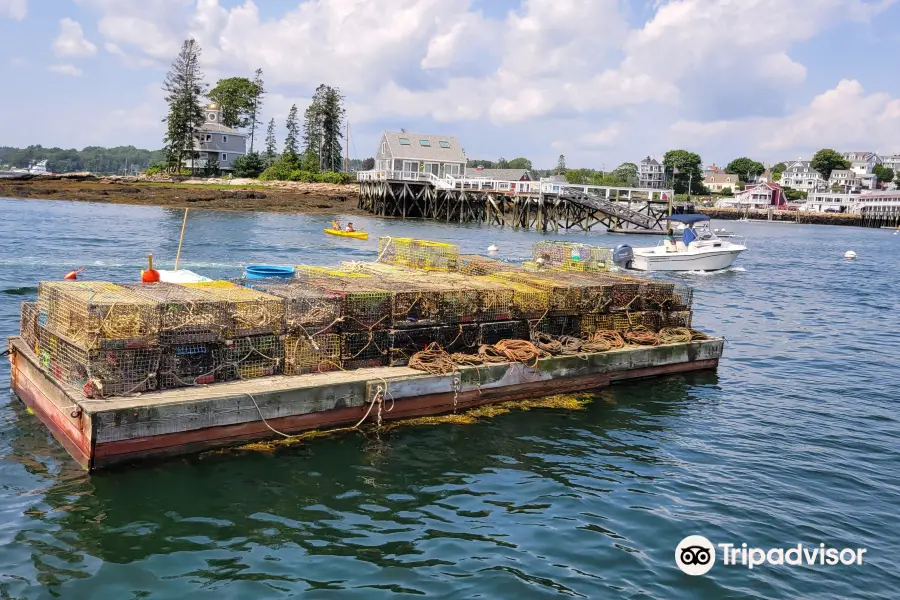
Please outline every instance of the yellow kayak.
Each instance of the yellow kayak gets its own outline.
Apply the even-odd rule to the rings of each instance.
[[[338,230],[325,228],[324,233],[331,235],[359,239],[368,240],[368,232],[360,231],[349,232]]]

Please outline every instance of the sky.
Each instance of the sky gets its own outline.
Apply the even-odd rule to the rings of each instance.
[[[207,83],[230,76],[249,76],[262,67],[267,90],[262,119],[275,118],[281,142],[289,106],[295,103],[302,112],[319,83],[337,86],[345,96],[352,159],[374,155],[380,133],[387,130],[456,135],[471,159],[528,157],[537,168],[553,168],[562,153],[568,166],[607,170],[679,147],[699,153],[706,165],[748,155],[767,164],[811,156],[818,148],[900,154],[900,81],[894,65],[900,53],[900,0],[439,0],[0,0],[0,119],[0,146],[40,145],[65,147],[132,145],[150,149],[162,147],[166,109],[161,84],[184,39],[193,37],[200,44]]]

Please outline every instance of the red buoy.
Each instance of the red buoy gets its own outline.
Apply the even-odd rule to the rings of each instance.
[[[148,269],[141,272],[141,278],[142,282],[147,283],[160,282],[160,277],[159,272],[153,269],[152,260],[152,254],[148,254]]]
[[[81,268],[81,269],[74,270],[69,272],[64,276],[64,280],[76,280],[78,274],[85,270],[85,268]]]

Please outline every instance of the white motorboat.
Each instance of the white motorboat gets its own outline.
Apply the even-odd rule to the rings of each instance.
[[[668,216],[668,221],[686,224],[681,239],[673,243],[667,239],[658,246],[629,248],[623,245],[617,248],[614,256],[616,263],[630,269],[645,271],[713,271],[727,268],[732,265],[739,254],[747,249],[743,239],[722,239],[709,228],[709,216],[698,214]]]

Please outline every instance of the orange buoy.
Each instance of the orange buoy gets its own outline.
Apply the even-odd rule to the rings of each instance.
[[[76,280],[78,274],[85,270],[85,268],[82,268],[68,272],[64,277],[64,280]]]
[[[146,283],[159,282],[160,278],[159,272],[153,269],[152,260],[152,254],[148,254],[148,270],[141,270],[141,278],[142,282]]]

